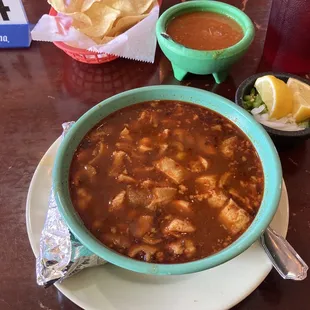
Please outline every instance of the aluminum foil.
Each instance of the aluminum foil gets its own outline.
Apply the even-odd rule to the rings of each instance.
[[[57,281],[61,281],[77,273],[85,268],[101,265],[107,262],[105,261],[90,251],[75,238],[68,228],[58,209],[54,196],[53,189],[51,189],[48,205],[48,211],[43,230],[42,231],[40,241],[40,249],[39,254],[36,260],[36,273],[38,285],[47,287],[56,282]],[[75,122],[69,122],[62,125],[63,129],[62,140],[74,123]]]

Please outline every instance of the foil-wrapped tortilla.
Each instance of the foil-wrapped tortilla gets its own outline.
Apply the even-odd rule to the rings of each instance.
[[[51,189],[48,205],[48,211],[43,230],[42,231],[40,241],[40,249],[39,254],[36,260],[36,269],[37,283],[42,286],[47,287],[56,282],[57,281],[61,281],[77,273],[83,269],[104,264],[107,262],[97,256],[89,250],[75,238],[68,228],[58,209],[55,199],[53,189]],[[70,129],[75,122],[69,122],[62,125],[63,129],[62,139]]]

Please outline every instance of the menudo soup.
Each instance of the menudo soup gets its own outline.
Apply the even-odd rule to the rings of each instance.
[[[188,103],[176,101],[153,101],[133,105],[113,113],[104,119],[83,138],[73,158],[70,173],[70,191],[73,204],[88,229],[105,245],[122,254],[138,260],[157,263],[182,263],[203,258],[219,251],[228,246],[246,230],[253,220],[259,208],[262,199],[264,184],[262,167],[254,147],[242,131],[226,118],[208,109]]]

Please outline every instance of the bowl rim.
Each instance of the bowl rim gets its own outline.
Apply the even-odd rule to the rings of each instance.
[[[243,81],[239,86],[235,94],[235,103],[242,108],[251,115],[249,112],[244,109],[243,105],[242,100],[244,93],[245,88],[252,84],[253,84],[253,88],[255,82],[257,78],[267,75],[272,75],[280,79],[285,78],[293,78],[298,80],[310,86],[310,81],[304,78],[294,74],[282,72],[266,71],[268,72],[261,72],[250,76]],[[261,124],[265,129],[269,133],[275,136],[284,137],[303,137],[310,136],[310,128],[305,128],[304,130],[294,131],[284,131],[272,128],[265,125]]]
[[[193,0],[195,1],[183,2],[175,5],[167,9],[159,18],[156,24],[156,35],[158,40],[165,41],[171,50],[177,54],[184,53],[190,54],[191,57],[200,58],[206,58],[215,59],[221,56],[225,51],[225,58],[231,57],[247,49],[254,39],[255,33],[255,28],[250,18],[242,11],[236,7],[229,4],[217,1],[209,1]],[[173,39],[169,40],[161,36],[161,33],[166,32],[166,26],[169,20],[181,11],[196,7],[197,9],[204,7],[215,8],[219,8],[223,11],[217,14],[227,15],[241,26],[244,32],[242,39],[235,44],[226,48],[222,49],[206,51],[202,50],[197,50],[186,47],[174,41]],[[242,23],[226,12],[230,10],[242,16]]]
[[[86,112],[72,127],[64,138],[57,152],[54,166],[52,174],[54,195],[59,210],[71,231],[90,251],[110,262],[123,268],[133,271],[147,274],[160,275],[183,274],[196,272],[208,269],[219,265],[235,257],[240,254],[253,244],[260,237],[271,221],[278,207],[282,184],[282,171],[280,161],[275,147],[270,138],[261,125],[254,121],[252,117],[243,109],[227,99],[216,94],[203,90],[184,86],[166,85],[150,86],[130,90],[113,96],[103,101]],[[105,109],[105,106],[111,105],[115,105],[119,99],[134,96],[133,103],[142,102],[137,96],[154,92],[159,94],[165,91],[171,93],[176,92],[187,92],[187,96],[192,96],[196,95],[206,98],[206,102],[210,99],[218,102],[224,105],[223,109],[229,109],[237,114],[247,122],[251,124],[251,128],[258,131],[259,140],[263,139],[264,143],[264,152],[268,151],[268,159],[265,163],[274,167],[274,172],[271,176],[265,177],[265,184],[271,184],[275,188],[269,191],[265,200],[266,191],[264,191],[263,203],[265,201],[264,208],[260,207],[260,210],[249,228],[234,242],[223,250],[205,258],[191,262],[178,264],[158,264],[142,262],[122,255],[106,247],[87,230],[73,209],[71,198],[65,199],[69,192],[68,185],[68,179],[63,178],[66,176],[65,159],[69,158],[71,164],[73,154],[68,154],[67,149],[80,129],[81,125],[85,123],[97,114],[99,109]],[[217,105],[220,114],[221,105]],[[175,100],[180,100],[174,93]],[[94,126],[88,126],[88,131]],[[252,142],[254,141],[245,133]],[[87,132],[83,131],[83,137]],[[263,167],[264,168],[263,160],[261,159]],[[244,133],[244,128],[240,128]],[[157,100],[152,98],[148,100]],[[111,113],[105,115],[102,119]]]

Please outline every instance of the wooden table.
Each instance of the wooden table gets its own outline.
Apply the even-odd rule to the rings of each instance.
[[[158,49],[155,64],[148,64],[121,59],[99,66],[86,65],[75,62],[52,44],[33,42],[30,49],[1,51],[0,66],[0,91],[1,95],[0,130],[0,203],[0,258],[0,310],[11,309],[22,310],[41,309],[49,310],[64,309],[79,309],[53,287],[46,290],[36,285],[35,274],[35,259],[31,250],[26,231],[25,220],[25,208],[28,187],[34,171],[39,161],[47,149],[61,133],[61,123],[70,120],[75,120],[98,102],[114,94],[136,87],[155,84],[179,84],[173,77],[169,63]],[[291,149],[279,150],[290,200],[290,221],[288,239],[306,261],[310,263],[310,202],[310,140]],[[197,87],[218,93],[233,100],[236,89],[242,80],[258,71],[264,42],[271,0],[231,0],[226,1],[244,10],[252,18],[257,30],[255,40],[246,56],[234,67],[228,80],[220,85],[215,85],[211,76],[190,76],[181,84]],[[280,309],[309,309],[309,295],[310,283],[309,279],[299,283],[284,280],[273,270],[258,288],[234,309]],[[37,1],[23,0],[30,21],[35,24],[41,15],[48,11],[49,7],[45,1]],[[165,0],[162,10],[177,2],[176,0]]]

